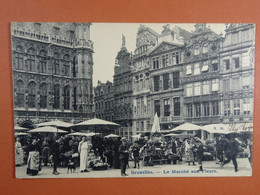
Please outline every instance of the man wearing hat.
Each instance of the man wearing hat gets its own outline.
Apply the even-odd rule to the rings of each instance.
[[[129,153],[128,148],[126,142],[127,144],[127,141],[125,137],[124,137],[121,139],[122,143],[119,147],[119,158],[121,166],[121,176],[127,176],[126,172],[125,174],[126,170],[126,166],[128,162]]]

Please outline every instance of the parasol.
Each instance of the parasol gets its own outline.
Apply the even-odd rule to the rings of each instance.
[[[27,131],[29,129],[25,128],[18,126],[14,126],[14,130],[17,131]]]
[[[98,134],[100,133],[85,133],[79,132],[76,132],[68,134],[70,136],[93,136]]]
[[[114,134],[110,134],[104,137],[105,138],[116,138],[121,136],[119,136]]]
[[[229,125],[228,124],[224,124],[220,123],[221,124],[211,124],[203,126],[202,129],[208,131],[206,132],[212,133],[227,134],[229,127]]]
[[[153,124],[151,132],[153,133],[158,132],[160,132],[160,128],[159,119],[157,113],[155,113]]]
[[[58,120],[53,120],[55,121],[50,121],[37,124],[35,125],[39,127],[50,126],[58,127],[61,128],[59,127],[64,128],[69,128],[72,124],[73,126],[73,124],[65,122]]]
[[[28,133],[19,132],[14,134],[16,135],[14,136],[24,136],[28,135]]]
[[[192,124],[187,122],[188,123],[185,123],[174,128],[170,130],[171,132],[182,131],[197,131],[202,129],[202,127],[197,125]]]
[[[46,127],[41,127],[31,130],[28,131],[28,133],[68,133],[67,131],[61,130],[57,128],[50,126],[44,126]]]
[[[96,132],[97,131],[101,131],[106,130],[106,131],[110,130],[114,130],[114,128],[116,128],[120,126],[121,125],[108,121],[107,121],[100,119],[95,118],[93,119],[89,119],[91,120],[84,121],[75,125],[69,126],[72,128],[76,130],[84,130],[88,129],[92,130]]]

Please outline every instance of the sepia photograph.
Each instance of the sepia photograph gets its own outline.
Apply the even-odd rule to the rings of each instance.
[[[112,178],[161,177],[245,177],[252,176],[254,100],[255,46],[255,24],[247,23],[58,23],[36,22],[13,22],[11,26],[11,51],[12,56],[14,136],[14,156],[16,178],[26,179],[53,178]]]

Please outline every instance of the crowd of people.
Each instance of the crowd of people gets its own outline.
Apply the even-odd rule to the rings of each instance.
[[[132,168],[140,168],[140,166],[152,166],[157,163],[162,164],[177,164],[186,163],[189,165],[199,165],[198,170],[203,172],[203,161],[216,159],[216,163],[222,166],[232,161],[236,172],[238,171],[238,167],[236,159],[239,153],[246,153],[250,163],[252,162],[252,141],[250,136],[245,139],[237,138],[231,135],[216,135],[215,139],[201,140],[198,136],[190,137],[165,137],[160,134],[156,135],[144,135],[132,142],[128,141],[125,137],[121,138],[105,138],[101,135],[97,135],[92,137],[81,136],[68,136],[54,137],[53,135],[43,136],[39,134],[32,137],[17,137],[15,144],[15,163],[17,167],[27,162],[27,175],[37,175],[44,166],[53,166],[52,173],[56,175],[60,174],[57,170],[59,166],[67,166],[71,163],[79,167],[80,173],[89,172],[89,168],[120,168],[122,176],[127,176],[126,170],[129,165],[129,160],[132,160],[134,165]]]

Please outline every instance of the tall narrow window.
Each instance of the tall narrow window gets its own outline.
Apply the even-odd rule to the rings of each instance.
[[[188,118],[193,117],[193,109],[192,104],[187,104],[187,117],[190,117]]]
[[[200,82],[196,82],[194,85],[194,95],[196,96],[201,95],[201,86]]]
[[[209,94],[210,93],[209,90],[209,81],[203,81],[203,95]]]
[[[204,61],[203,64],[202,68],[202,72],[208,72],[209,68],[208,61]]]
[[[194,55],[198,55],[199,53],[199,46],[195,46],[194,49]]]
[[[60,107],[60,87],[57,83],[54,87],[54,101],[53,108],[55,109],[59,109]]]
[[[173,53],[172,56],[172,61],[173,65],[179,64],[181,61],[181,54],[180,56],[179,52],[175,52],[177,53]]]
[[[212,82],[212,91],[215,92],[219,90],[219,79],[213,79]]]
[[[65,110],[69,110],[70,108],[70,90],[69,86],[65,86],[67,87],[64,87],[64,108]]]
[[[187,84],[186,87],[186,96],[192,96],[193,94],[193,85],[191,84]]]
[[[55,53],[54,56],[54,64],[53,69],[54,69],[53,73],[56,75],[58,75],[60,72],[60,55],[57,53]]]
[[[202,50],[203,53],[207,53],[208,51],[208,45],[206,44],[204,44]]]
[[[224,100],[224,116],[230,116],[231,112],[230,111],[230,100]]]
[[[160,83],[159,84],[160,77],[158,76],[154,76],[154,90],[155,92],[159,91],[159,87]]]
[[[160,116],[160,100],[155,100],[154,103],[154,108],[155,114],[156,112],[159,118]]]
[[[19,45],[16,49],[15,54],[14,52],[15,58],[15,63],[14,61],[15,65],[15,68],[19,70],[22,70],[24,65],[23,56],[23,48],[20,46]]]
[[[170,106],[169,99],[164,99],[164,116],[170,116]]]
[[[24,107],[24,84],[22,80],[18,80],[20,81],[17,81],[16,98],[16,106],[19,107]]]
[[[232,83],[232,87],[233,91],[237,91],[241,90],[240,83],[240,78],[233,78]]]
[[[230,68],[230,60],[228,59],[226,60],[224,60],[224,64],[225,70],[229,70]]]
[[[44,83],[40,85],[40,108],[47,108],[47,85],[48,84]]]
[[[155,58],[153,58],[153,69],[158,69],[159,67],[159,58],[157,57]]]
[[[248,89],[250,86],[250,82],[251,84],[250,80],[250,76],[244,76],[246,77],[242,77],[242,88],[244,89]]]
[[[233,107],[234,115],[240,115],[240,99],[234,99],[233,102]]]
[[[34,82],[30,82],[28,85],[28,107],[31,108],[35,108],[36,106],[36,83]]]
[[[250,107],[250,98],[244,98],[243,101],[243,114],[245,115],[249,115],[251,110]]]
[[[223,92],[229,92],[230,90],[230,80],[228,79],[223,79]]]
[[[174,108],[174,116],[180,116],[180,98],[173,98]]]
[[[163,77],[163,88],[164,90],[168,90],[169,88],[169,74],[164,74]]]
[[[74,79],[76,76],[76,71],[77,73],[76,68],[76,57],[74,55],[73,62],[73,69],[72,70]]]
[[[70,68],[69,55],[65,55],[63,59],[63,63],[64,73],[65,76],[69,76],[70,74]]]
[[[177,72],[173,72],[173,88],[175,89],[180,87],[180,73],[178,70]]]
[[[203,103],[203,112],[204,116],[209,116],[209,103],[207,102],[205,103]]]
[[[193,104],[195,105],[195,117],[200,117],[201,115],[201,105],[202,104],[198,103]]]
[[[218,101],[213,101],[212,104],[212,115],[215,116],[219,115],[219,106]]]
[[[162,67],[166,67],[166,56],[164,54],[162,57]]]
[[[239,58],[237,57],[238,58],[233,58],[234,69],[235,68],[239,68],[240,67]]]
[[[43,50],[41,52],[40,50],[39,57],[39,72],[42,73],[46,73],[47,65],[46,66],[47,62],[47,57],[46,59],[47,55],[47,52]]]
[[[188,75],[192,74],[192,72],[191,65],[187,65],[186,68],[186,75]]]
[[[201,73],[200,70],[200,64],[199,63],[195,63],[194,66],[194,75],[197,75]]]
[[[35,72],[36,68],[34,67],[36,67],[35,58],[35,50],[31,48],[30,48],[27,53],[27,65],[28,71]]]
[[[73,106],[74,110],[77,110],[77,87],[74,87],[73,92]],[[106,102],[105,101],[105,103],[106,103]]]

